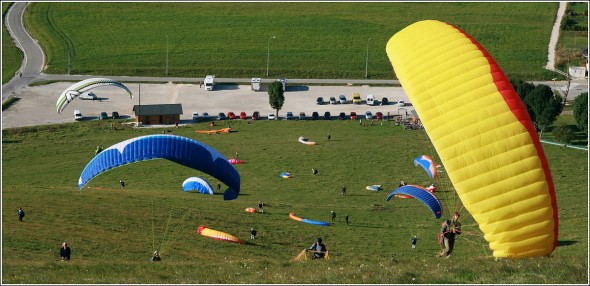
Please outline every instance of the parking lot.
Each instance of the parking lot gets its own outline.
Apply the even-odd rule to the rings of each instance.
[[[2,113],[2,129],[8,128],[74,122],[74,110],[80,110],[84,120],[98,120],[100,113],[105,111],[110,116],[113,111],[117,111],[123,119],[134,118],[133,105],[181,103],[183,111],[180,124],[192,122],[192,112],[207,112],[215,118],[219,112],[233,112],[237,115],[244,110],[250,119],[254,111],[259,111],[262,119],[267,119],[268,114],[276,112],[270,107],[267,91],[252,91],[250,85],[222,84],[216,85],[214,91],[206,91],[204,87],[200,88],[198,84],[182,84],[170,83],[166,84],[124,83],[133,93],[132,99],[121,89],[114,87],[100,87],[92,90],[97,96],[97,100],[82,100],[78,98],[72,101],[60,115],[56,111],[56,101],[60,94],[72,84],[71,82],[59,82],[41,86],[26,87],[20,90],[17,96],[21,99]],[[304,111],[309,119],[314,111],[322,117],[327,110],[331,113],[332,119],[336,120],[340,112],[345,112],[347,116],[354,110],[362,119],[368,109],[374,114],[381,111],[384,115],[409,114],[413,109],[402,87],[366,86],[320,86],[292,85],[286,87],[284,104],[278,115],[283,120],[288,111],[297,116]],[[331,97],[337,98],[344,94],[348,101],[344,103],[316,105],[316,98],[322,96],[326,102]],[[362,104],[353,104],[351,96],[354,91],[361,93]],[[376,105],[370,106],[366,104],[367,94],[373,94],[376,99]],[[379,105],[383,97],[387,97],[390,103],[383,106]],[[406,106],[402,108],[395,104],[399,100],[405,100]]]

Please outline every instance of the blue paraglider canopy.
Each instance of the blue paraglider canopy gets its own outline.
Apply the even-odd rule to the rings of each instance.
[[[400,187],[393,191],[387,196],[386,201],[388,201],[392,198],[397,194],[409,195],[419,200],[431,210],[437,219],[441,217],[443,211],[441,203],[435,195],[424,188],[420,186],[416,185],[406,185],[401,187]]]
[[[231,200],[236,199],[239,194],[240,188],[240,175],[233,165],[229,163],[227,159],[217,151],[210,147],[202,143],[189,138],[173,135],[161,134],[163,135],[152,135],[142,136],[126,140],[109,147],[94,157],[85,167],[80,176],[78,183],[78,189],[79,191],[91,180],[103,172],[124,165],[137,162],[154,159],[166,159],[179,164],[205,173],[212,176],[225,184],[229,187],[224,193],[224,200]]]

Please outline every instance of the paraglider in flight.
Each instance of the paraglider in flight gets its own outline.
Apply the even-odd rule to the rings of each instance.
[[[75,98],[79,96],[83,93],[95,88],[103,86],[113,86],[125,89],[132,99],[132,94],[130,90],[124,85],[118,81],[106,78],[91,78],[89,79],[83,80],[68,87],[59,97],[56,103],[56,111],[60,114],[71,101]]]
[[[435,195],[429,192],[424,188],[420,186],[416,185],[407,185],[400,187],[393,191],[387,196],[386,201],[390,201],[394,196],[399,195],[405,195],[413,197],[419,200],[429,208],[433,213],[437,219],[441,217],[443,211],[441,203]]]
[[[213,239],[230,242],[245,244],[245,241],[233,235],[220,231],[208,228],[206,226],[202,225],[197,228],[197,233],[203,236],[209,237]]]
[[[414,23],[393,35],[387,43],[386,51],[396,75],[419,116],[463,205],[479,225],[495,257],[522,257],[545,256],[551,254],[557,246],[558,236],[558,213],[555,192],[547,160],[532,122],[524,105],[508,79],[491,56],[475,39],[459,28],[443,22],[432,20],[425,20]]]
[[[185,192],[189,192],[193,191],[198,192],[204,194],[210,194],[210,195],[214,194],[214,192],[212,186],[205,180],[201,178],[197,177],[190,177],[185,180],[182,185]]]
[[[422,155],[414,160],[414,165],[417,166],[419,165],[422,166],[429,176],[431,178],[436,178],[437,172],[437,166],[434,162],[430,157],[426,155]]]
[[[78,183],[78,189],[79,191],[92,179],[100,174],[113,168],[137,162],[154,159],[166,159],[179,164],[205,173],[212,176],[225,184],[229,187],[224,193],[224,200],[231,200],[236,199],[240,191],[240,176],[237,170],[219,152],[204,144],[188,138],[174,135],[161,134],[159,135],[152,135],[142,136],[123,141],[107,148],[93,158],[85,167],[80,176]]]
[[[296,221],[302,222],[314,225],[323,226],[329,226],[330,224],[328,222],[312,220],[299,217],[295,216],[295,215],[292,211],[289,215],[290,218]]]

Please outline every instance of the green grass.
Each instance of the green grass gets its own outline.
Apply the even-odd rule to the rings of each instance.
[[[20,49],[15,46],[13,41],[6,29],[3,20],[2,22],[2,84],[6,83],[13,77],[20,67],[23,60],[23,55]],[[8,8],[13,4],[10,2],[2,2],[2,14],[4,20]]]
[[[448,260],[436,259],[436,237],[440,224],[424,206],[413,200],[384,201],[386,196],[401,180],[424,185],[431,183],[422,169],[413,166],[412,160],[421,154],[432,154],[432,148],[424,131],[405,131],[389,122],[372,126],[361,126],[355,121],[256,121],[252,124],[235,120],[231,126],[238,132],[216,135],[195,134],[194,129],[208,129],[206,122],[168,130],[175,134],[199,140],[229,157],[238,151],[246,163],[235,167],[240,171],[242,191],[237,201],[223,201],[220,195],[209,196],[182,192],[181,183],[189,176],[201,176],[216,185],[216,180],[204,174],[164,160],[147,161],[113,169],[95,178],[79,194],[76,187],[79,174],[93,156],[95,145],[108,146],[136,136],[161,133],[162,129],[133,129],[117,121],[108,120],[2,130],[2,283],[61,284],[139,283],[160,284],[226,283],[233,284],[285,283],[408,284],[585,284],[588,280],[588,183],[587,152],[543,144],[555,183],[560,223],[559,245],[551,257],[513,260],[507,259],[495,260],[470,216],[466,214],[462,217],[465,233],[458,239],[454,255]],[[201,224],[248,239],[250,226],[259,229],[258,239],[246,246],[212,240],[195,234],[195,229]],[[289,261],[318,237],[322,237],[331,252],[331,261]],[[328,221],[331,209],[337,213],[337,222],[331,227],[319,227],[292,221],[287,215],[292,211],[302,217]],[[69,242],[73,250],[71,262],[60,262],[56,254],[63,240]],[[263,215],[243,212],[246,207],[255,207],[260,200],[270,205]],[[439,194],[446,210],[450,208],[455,197],[448,187]],[[319,142],[319,146],[307,146],[296,142],[301,134]],[[149,263],[149,258],[154,249],[162,249],[162,263]],[[385,189],[380,192],[365,191],[365,185],[382,184]],[[23,223],[18,222],[16,215],[19,206],[27,212]],[[418,248],[412,252],[410,245],[411,235],[418,235]],[[291,171],[295,177],[286,181],[277,175],[283,171]],[[348,186],[347,196],[339,195],[342,183]],[[126,180],[127,188],[119,189],[118,180]],[[346,226],[342,219],[349,213],[351,225]],[[115,122],[118,131],[109,131],[110,122]],[[320,171],[314,178],[310,171],[315,167]]]
[[[70,51],[73,74],[90,74],[144,76],[166,76],[166,56],[168,55],[168,76],[203,77],[208,73],[223,77],[266,77],[267,54],[270,50],[270,77],[305,78],[364,78],[367,47],[369,51],[369,77],[375,79],[393,79],[393,70],[385,52],[385,45],[393,34],[416,21],[431,19],[441,20],[457,26],[471,35],[485,47],[508,75],[528,79],[550,79],[555,76],[542,69],[546,62],[547,47],[558,3],[291,3],[105,3],[33,3],[28,9],[25,20],[33,35],[43,44],[48,60],[46,73],[67,73],[68,55]]]

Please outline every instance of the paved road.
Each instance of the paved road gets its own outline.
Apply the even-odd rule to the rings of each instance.
[[[41,73],[43,69],[45,61],[44,53],[36,41],[30,35],[24,27],[22,17],[28,3],[24,2],[16,2],[7,12],[5,20],[5,25],[15,42],[16,46],[20,48],[24,54],[24,59],[20,69],[15,77],[6,84],[2,85],[2,101],[35,80]]]

